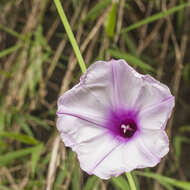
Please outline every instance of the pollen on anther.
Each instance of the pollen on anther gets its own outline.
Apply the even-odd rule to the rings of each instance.
[[[128,125],[122,124],[121,127],[123,130],[124,134],[128,131],[126,130],[130,130],[130,126]]]

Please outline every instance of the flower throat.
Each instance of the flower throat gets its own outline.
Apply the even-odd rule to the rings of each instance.
[[[127,124],[123,123],[120,127],[121,133],[119,133],[123,136],[121,137],[128,138],[129,138],[133,136],[137,130],[137,126],[136,126],[135,122],[128,122]]]

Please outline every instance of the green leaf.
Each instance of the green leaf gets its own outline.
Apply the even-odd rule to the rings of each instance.
[[[92,21],[99,15],[102,10],[106,8],[109,4],[110,2],[111,4],[111,0],[102,0],[104,1],[99,1],[87,14],[85,18],[82,22],[84,23],[88,20],[91,19]]]
[[[29,147],[31,148],[27,148],[16,151],[12,151],[6,154],[2,155],[0,155],[0,166],[6,165],[7,164],[12,161],[27,155],[32,154],[32,153],[34,149],[34,147]]]
[[[17,140],[26,144],[29,144],[34,145],[39,144],[39,141],[34,138],[30,136],[25,135],[20,133],[3,132],[0,134],[0,136],[5,137],[6,137]]]
[[[11,188],[9,188],[1,184],[0,185],[0,189],[3,190],[14,190]]]
[[[5,126],[5,111],[4,113],[1,109],[0,112],[0,134],[1,134]]]
[[[28,120],[29,120],[37,124],[42,126],[48,130],[50,129],[50,125],[49,127],[48,123],[37,117],[27,114],[26,116],[25,114],[25,119]]]
[[[144,70],[149,71],[155,71],[151,66],[145,63],[140,59],[128,53],[123,53],[117,50],[109,49],[106,51],[112,56],[115,58],[124,59],[128,62],[132,64],[133,65],[135,65]]]
[[[129,26],[121,30],[121,34],[122,33],[128,32],[137,28],[143,25],[148,24],[160,19],[167,17],[167,16],[183,9],[188,6],[190,6],[190,3],[185,3],[180,5],[179,5],[167,10],[168,11],[163,11],[159,13],[153,15],[138,22],[136,22],[136,23]]]
[[[112,184],[117,188],[121,189],[122,190],[130,190],[130,189],[129,185],[127,181],[124,177],[120,176],[116,178],[114,176],[111,180]]]
[[[175,190],[171,185],[163,181],[159,181],[160,184],[168,190]]]
[[[80,171],[78,165],[79,164],[75,162],[74,171],[73,169],[72,178],[72,189],[76,190],[80,190]]]
[[[116,25],[117,9],[117,4],[116,2],[112,4],[112,7],[109,13],[108,14],[107,20],[106,23],[106,32],[108,36],[112,38],[114,35]]]
[[[188,143],[190,144],[190,139],[186,137],[180,136],[175,136],[174,139],[174,146],[175,152],[177,157],[179,157],[181,153],[181,145],[183,142]]]
[[[60,166],[60,170],[58,170],[55,181],[54,185],[54,189],[56,190],[59,188],[57,187],[61,187],[59,186],[64,183],[64,180],[67,175],[68,171],[67,172],[66,168],[61,168]]]
[[[189,190],[190,188],[190,182],[182,181],[167,177],[159,175],[160,174],[156,174],[151,172],[144,172],[136,171],[135,174],[146,177],[152,178],[160,182],[161,183],[166,183],[173,186],[184,189],[185,190]]]
[[[33,148],[32,157],[31,162],[32,160],[32,175],[34,176],[37,164],[38,161],[40,157],[41,152],[44,147],[44,146],[42,143]]]
[[[184,18],[184,12],[185,11],[181,10],[177,13],[177,25],[178,35],[183,28]],[[179,0],[179,3],[182,4],[184,3],[184,0]]]
[[[24,118],[18,117],[17,119],[17,123],[21,126],[23,131],[29,136],[34,137],[33,133],[30,126],[28,125]]]
[[[126,33],[124,33],[122,37],[123,37],[126,43],[125,43],[128,48],[130,53],[132,53],[134,56],[138,57],[137,50],[134,40]]]
[[[60,18],[65,29],[68,37],[72,46],[78,61],[80,67],[82,72],[84,73],[86,70],[86,66],[85,64],[82,56],[80,50],[73,33],[72,31],[69,23],[66,16],[61,4],[60,0],[54,0],[55,5],[59,14]]]
[[[92,190],[96,183],[98,183],[98,178],[95,176],[93,176],[89,178],[88,179],[86,183],[83,188],[83,190]]]
[[[13,46],[9,48],[5,49],[1,51],[0,52],[0,58],[1,58],[9,54],[10,54],[15,51],[19,49],[23,46],[23,43],[20,43],[20,44]]]
[[[180,127],[180,129],[178,129],[182,132],[190,132],[190,125],[188,125]]]
[[[22,38],[24,37],[17,32],[9,28],[4,25],[0,24],[0,29],[15,37],[20,39],[24,39]]]
[[[185,65],[183,69],[183,77],[185,82],[189,82],[188,81],[190,74],[190,63],[189,63],[185,64]]]

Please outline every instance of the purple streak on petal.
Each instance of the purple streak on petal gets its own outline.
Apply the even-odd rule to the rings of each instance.
[[[144,130],[143,131],[141,135],[141,138],[139,138],[140,144],[141,144],[143,149],[146,149],[148,154],[154,156],[156,159],[157,157],[157,164],[161,158],[168,152],[169,148],[169,141],[167,135],[164,130],[158,130],[155,132],[156,131]]]
[[[116,74],[116,84],[118,92],[120,106],[124,106],[126,110],[127,109],[132,109],[137,96],[142,84],[142,75],[141,75],[138,73],[123,60],[121,59],[122,60],[118,60],[113,63],[115,72]]]
[[[157,86],[158,89],[159,87],[162,91],[166,91],[164,92],[171,95],[170,89],[168,88],[169,87],[159,81],[155,79],[151,76],[148,74],[146,75],[142,75],[142,78],[148,82],[153,84]]]
[[[172,110],[174,106],[174,97],[172,96],[157,104],[155,104],[146,108],[147,109],[142,109],[139,113],[139,121],[142,128],[143,129],[155,129],[153,130],[161,129],[165,129],[167,122],[171,114]]]
[[[112,105],[113,93],[112,74],[111,70],[111,66],[110,62],[98,61],[96,63],[92,65],[88,68],[86,73],[81,77],[80,82],[84,87],[89,89],[89,91],[93,93],[93,95],[97,98],[107,107],[109,106],[110,107],[114,105]]]
[[[121,145],[122,144],[118,144],[110,150],[107,154],[102,157],[100,161],[98,161],[98,162],[94,167],[89,173],[89,174],[93,174],[94,170],[108,157],[113,151]]]
[[[142,152],[141,153],[145,155],[145,158],[146,156],[148,160],[155,160],[155,161],[157,164],[160,160],[161,159],[150,150],[147,148],[142,140],[142,139],[139,138],[139,141],[141,149],[138,150]]]
[[[143,83],[139,92],[136,100],[133,106],[140,110],[145,109],[155,104],[159,104],[160,102],[164,101],[168,98],[172,97],[171,93],[169,89],[166,85],[162,84],[161,83],[150,76],[148,75],[144,75],[146,76],[142,76],[143,82]]]
[[[176,99],[172,96],[169,97],[161,101],[160,103],[154,104],[143,109],[141,112],[142,113],[148,112],[152,110],[153,109],[158,108],[159,110],[159,107],[170,102],[171,102],[172,106],[173,104],[172,109],[174,105],[174,100]],[[170,114],[172,113],[167,113]],[[169,115],[168,116],[169,118]]]
[[[140,98],[143,94],[143,85],[142,85],[139,91],[135,101],[133,107],[135,107],[140,99]]]
[[[119,88],[118,90],[119,86],[118,78],[117,73],[118,75],[116,67],[117,63],[116,61],[112,60],[111,59],[110,63],[112,67],[112,71],[113,85],[113,92],[114,90],[113,95],[114,95],[113,106],[114,104],[117,108],[121,103],[120,102],[121,96],[120,98]]]
[[[86,85],[82,86],[82,88],[86,90],[87,92],[88,90],[88,93],[94,97],[102,106],[102,108],[103,106],[105,110],[107,106],[102,102],[101,98],[98,98],[93,92],[93,88],[101,88],[102,87],[103,89],[103,85],[101,86],[102,85],[93,84],[95,85],[91,85],[91,89]]]
[[[75,151],[75,147],[80,145],[84,143],[89,143],[90,141],[94,141],[95,140],[96,142],[97,139],[102,137],[106,135],[108,132],[106,131],[107,132],[103,132],[103,133],[93,137],[85,140],[78,143],[74,143],[69,145],[70,146],[74,149],[72,150]]]
[[[94,124],[98,127],[98,126],[104,128],[105,128],[104,124],[102,124],[106,121],[102,122],[98,121],[94,119],[88,118],[90,117],[83,116],[79,114],[67,112],[61,111],[59,112],[58,110],[56,113],[58,116],[66,114],[64,115],[67,115],[72,116],[77,118],[88,122]]]

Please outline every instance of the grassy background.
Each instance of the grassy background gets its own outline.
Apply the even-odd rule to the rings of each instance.
[[[125,175],[107,181],[103,181],[95,176],[89,176],[80,170],[76,155],[61,142],[55,126],[56,114],[56,100],[64,92],[78,82],[81,72],[71,46],[66,35],[64,28],[60,21],[56,8],[52,0],[0,0],[0,7],[0,190],[39,190],[43,189],[50,190],[72,189],[77,190],[129,190],[129,186]],[[132,172],[138,189],[159,190],[190,189],[190,150],[189,146],[190,142],[190,56],[189,52],[190,46],[190,1],[180,0],[127,0],[114,1],[108,0],[91,1],[87,0],[63,0],[62,4],[75,35],[85,61],[88,66],[97,60],[108,60],[112,58],[123,58],[141,73],[149,73],[169,86],[176,99],[176,107],[167,127],[167,131],[170,138],[170,152],[157,167]]]

